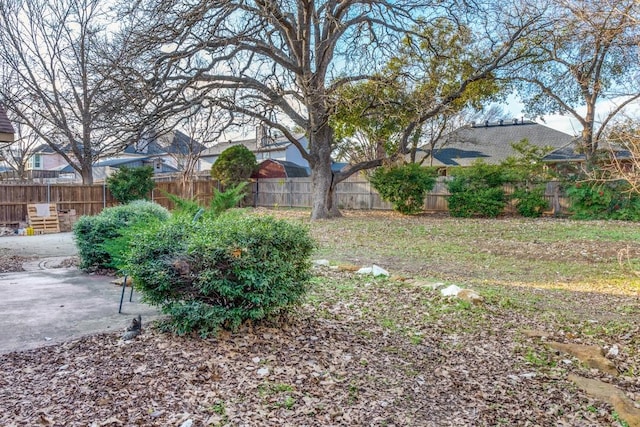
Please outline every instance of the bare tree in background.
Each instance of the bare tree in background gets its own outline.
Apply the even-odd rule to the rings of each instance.
[[[106,57],[117,58],[117,46],[109,44],[109,32],[106,27],[110,18],[100,0],[1,0],[0,5],[0,42],[3,48],[0,52],[2,64],[2,100],[18,119],[71,165],[82,176],[83,184],[93,183],[92,164],[102,156],[123,149],[122,133],[117,132],[118,124],[126,122],[130,110],[127,98],[113,79],[115,69],[105,62]]]
[[[182,197],[194,197],[193,187],[188,187],[188,183],[194,181],[200,164],[201,155],[204,150],[220,140],[221,135],[231,125],[225,112],[214,108],[206,108],[206,105],[194,104],[175,125],[175,129],[183,131],[187,139],[179,144],[171,155],[176,163],[180,172],[180,181],[182,189]],[[209,170],[206,176],[210,176]]]
[[[640,99],[640,90],[637,80],[640,69],[638,58],[640,35],[638,23],[640,4],[637,0],[605,0],[601,1],[579,0],[555,0],[548,14],[555,24],[546,30],[541,30],[537,38],[531,40],[531,49],[539,58],[516,74],[521,82],[519,92],[525,103],[528,113],[535,115],[552,113],[569,114],[582,125],[581,150],[590,162],[596,153],[608,125],[628,105]],[[597,105],[604,100],[611,101],[615,106],[598,118]],[[579,111],[581,106],[586,106],[586,112]]]
[[[11,120],[15,130],[14,141],[0,146],[0,160],[4,160],[9,167],[14,171],[15,175],[19,180],[23,181],[27,179],[27,166],[36,148],[42,144],[35,132],[29,127],[22,123],[18,119],[13,119],[13,115],[10,111],[8,114]]]
[[[599,168],[585,171],[588,179],[595,182],[616,181],[625,181],[628,185],[627,191],[633,193],[640,195],[640,121],[628,117],[613,124],[606,134],[607,142],[604,159],[601,155],[599,161]]]

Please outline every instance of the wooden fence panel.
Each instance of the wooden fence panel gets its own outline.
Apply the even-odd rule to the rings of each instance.
[[[27,216],[27,204],[44,203],[57,203],[59,211],[75,209],[77,216],[98,214],[105,208],[117,204],[105,185],[99,184],[89,186],[68,184],[52,184],[0,185],[0,224],[14,224],[24,221]],[[311,178],[272,178],[259,180],[249,186],[249,194],[244,201],[244,206],[283,207],[312,207],[312,189]],[[338,206],[342,209],[361,209],[388,210],[392,208],[390,203],[383,201],[375,190],[363,175],[357,174],[338,184],[337,190]],[[197,180],[184,184],[178,181],[157,182],[151,196],[152,200],[169,209],[174,209],[173,204],[165,193],[169,193],[184,198],[194,198],[203,205],[208,205],[212,201],[214,188],[219,188],[217,181],[205,180]],[[447,199],[449,195],[446,186],[447,177],[439,177],[434,189],[425,197],[424,208],[426,212],[444,212],[448,210]],[[559,184],[551,182],[547,186],[545,197],[549,202],[549,212],[555,206],[560,208],[564,214],[568,211],[569,201],[559,188]],[[514,212],[513,206],[509,206],[506,212]],[[507,192],[513,189],[506,188]]]
[[[37,184],[20,185],[13,184],[9,185],[0,185],[0,224],[14,224],[25,221],[27,217],[27,204],[44,203],[56,203],[59,210],[66,210],[75,209],[77,215],[94,215],[102,211],[106,206],[110,206],[116,203],[104,185],[98,184],[89,186],[61,184],[53,184],[47,185]]]

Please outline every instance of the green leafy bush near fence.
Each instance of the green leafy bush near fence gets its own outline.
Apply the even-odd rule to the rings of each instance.
[[[516,209],[520,215],[524,217],[535,218],[542,216],[543,212],[549,208],[549,204],[544,197],[545,187],[543,186],[539,186],[531,189],[521,188],[513,193],[512,198],[515,202]]]
[[[370,177],[370,181],[373,186],[379,193],[382,199],[392,203],[393,209],[404,214],[414,214],[423,212],[425,198],[428,192],[432,190],[436,182],[437,170],[433,168],[422,167],[417,164],[413,163],[411,164],[399,165],[377,168]]]
[[[503,186],[508,180],[501,165],[491,165],[481,162],[477,162],[469,167],[455,167],[451,172],[453,179],[446,184],[451,195],[448,200],[450,214],[455,217],[496,217],[503,212],[507,202]]]
[[[574,184],[566,190],[571,202],[571,214],[573,219],[605,219],[635,221],[640,221],[640,195],[629,191],[629,184],[622,181],[613,181],[615,182],[600,183],[578,182]]]
[[[152,178],[154,173],[152,166],[131,168],[123,167],[119,168],[117,172],[107,178],[106,183],[109,190],[115,199],[124,204],[137,200],[145,199],[149,196],[155,185],[155,183]]]
[[[132,242],[128,262],[128,270],[147,302],[160,306],[163,312],[171,316],[167,327],[178,334],[197,332],[203,336],[214,334],[221,328],[235,329],[246,320],[258,320],[286,309],[298,302],[308,289],[310,276],[310,257],[314,244],[305,227],[269,217],[248,216],[236,211],[224,213],[215,218],[204,214],[198,221],[189,220],[184,216],[177,216],[167,223],[159,223],[140,232]]]
[[[102,268],[118,268],[125,251],[128,249],[127,230],[132,228],[139,224],[147,226],[154,222],[167,220],[170,216],[168,210],[153,202],[139,200],[126,204],[104,209],[98,216],[83,216],[74,224],[73,231],[80,259],[80,268],[87,270]]]

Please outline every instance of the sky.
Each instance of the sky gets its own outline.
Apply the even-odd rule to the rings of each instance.
[[[534,118],[533,121],[554,129],[574,136],[578,136],[582,130],[582,127],[577,120],[570,115],[561,115],[555,114],[553,115],[546,115],[541,118]],[[516,96],[509,96],[505,104],[501,104],[506,114],[516,118],[524,117],[530,119],[523,112],[524,106]],[[596,120],[610,112],[616,106],[616,99],[612,100],[606,100],[597,104],[596,109]],[[636,118],[640,113],[640,103],[636,103],[624,110]],[[583,106],[576,109],[579,114],[584,114],[587,106]]]

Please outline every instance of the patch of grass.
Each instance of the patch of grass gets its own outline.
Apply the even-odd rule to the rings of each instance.
[[[612,414],[612,418],[619,423],[621,427],[629,427],[629,424],[625,421],[620,418],[619,414],[615,411],[613,411]]]

